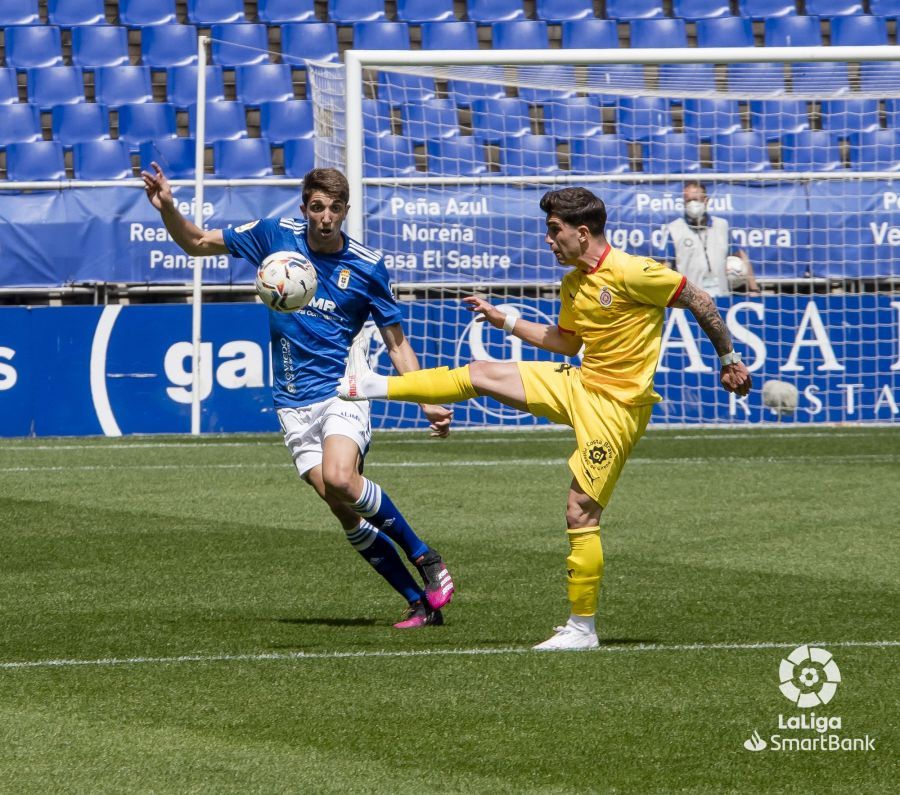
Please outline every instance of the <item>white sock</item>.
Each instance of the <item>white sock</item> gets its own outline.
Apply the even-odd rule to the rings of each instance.
[[[370,371],[360,378],[359,385],[359,389],[362,394],[369,398],[387,398],[387,383],[388,376]]]
[[[577,629],[582,632],[589,634],[596,632],[595,625],[595,616],[580,616],[571,614],[567,622],[567,626]]]

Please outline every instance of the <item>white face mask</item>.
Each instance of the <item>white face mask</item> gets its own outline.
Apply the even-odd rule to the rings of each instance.
[[[685,203],[685,214],[689,219],[698,220],[703,218],[706,213],[706,205],[705,201],[693,200]]]

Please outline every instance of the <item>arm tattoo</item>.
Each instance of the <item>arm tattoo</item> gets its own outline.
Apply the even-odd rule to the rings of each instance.
[[[712,342],[718,355],[723,355],[733,349],[731,337],[723,320],[715,304],[708,294],[688,281],[680,296],[673,306],[690,310],[700,326]]]

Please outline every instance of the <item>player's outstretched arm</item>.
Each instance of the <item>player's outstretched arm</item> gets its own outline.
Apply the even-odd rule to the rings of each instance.
[[[687,281],[679,297],[671,306],[688,309],[692,313],[700,326],[712,342],[718,355],[723,356],[733,350],[733,343],[729,332],[713,300],[706,292]],[[741,362],[721,366],[720,381],[726,390],[742,396],[748,394],[752,385],[752,379],[745,365]]]
[[[420,366],[417,356],[405,335],[400,324],[392,324],[381,329],[381,334],[394,367],[399,374],[419,370]],[[420,407],[430,425],[431,436],[441,438],[448,436],[453,414],[452,410],[440,405],[420,403]]]
[[[156,162],[151,162],[154,174],[146,171],[141,172],[146,194],[151,205],[159,211],[167,230],[178,246],[191,256],[204,256],[228,253],[221,230],[217,229],[204,231],[182,215],[175,203],[170,184],[163,171]]]
[[[555,326],[537,323],[518,318],[511,333],[515,336],[539,348],[568,356],[575,356],[581,350],[582,340],[574,334],[564,334]],[[471,296],[462,299],[467,309],[477,315],[476,322],[486,322],[498,329],[503,328],[508,315],[481,298]]]

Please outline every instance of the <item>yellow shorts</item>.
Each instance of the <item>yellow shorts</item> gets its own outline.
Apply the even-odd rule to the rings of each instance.
[[[585,386],[582,381],[580,368],[551,362],[519,362],[518,367],[523,383],[529,411],[536,416],[545,417],[554,422],[571,426],[575,432],[577,448],[569,460],[569,467],[582,489],[602,507],[606,506],[626,460],[634,446],[643,434],[651,415],[652,405],[630,407]]]

